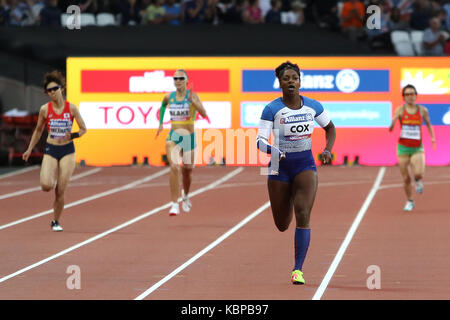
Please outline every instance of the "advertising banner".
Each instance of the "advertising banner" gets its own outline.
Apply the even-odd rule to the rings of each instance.
[[[176,70],[184,69],[188,76],[188,85],[199,97],[207,113],[208,119],[196,114],[195,128],[197,143],[197,165],[206,165],[213,162],[239,166],[268,164],[269,157],[256,148],[257,130],[262,111],[268,103],[282,95],[279,83],[274,70],[282,63],[288,60],[299,65],[301,85],[299,94],[320,102],[336,126],[337,136],[333,152],[335,156],[333,164],[342,164],[345,156],[351,163],[357,156],[361,165],[397,165],[396,146],[401,128],[397,122],[392,133],[388,131],[394,111],[404,103],[401,90],[407,84],[413,84],[418,92],[417,103],[427,107],[438,145],[434,151],[431,146],[430,136],[425,124],[422,131],[427,165],[450,165],[450,68],[442,67],[450,65],[450,58],[392,57],[120,57],[113,58],[95,57],[70,57],[67,61],[67,99],[78,107],[88,129],[87,134],[76,141],[76,159],[89,165],[106,166],[131,164],[134,158],[141,164],[146,159],[150,165],[164,165],[166,138],[171,127],[169,111],[165,113],[163,121],[163,132],[156,138],[156,132],[159,126],[161,102],[167,93],[175,91],[173,76]],[[325,146],[325,131],[316,124],[312,136],[312,151],[316,159]]]

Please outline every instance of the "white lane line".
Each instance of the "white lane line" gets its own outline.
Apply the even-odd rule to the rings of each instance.
[[[11,172],[0,175],[0,179],[2,179],[17,175],[31,171],[39,168],[39,166],[38,165],[34,165],[23,169],[21,169]]]
[[[68,248],[40,261],[1,278],[0,279],[0,283],[12,278],[25,272],[44,264],[61,256],[104,237],[110,234],[126,227],[156,213],[160,211],[169,208],[171,205],[171,201],[165,204],[128,221],[104,232],[75,245]],[[194,192],[190,193],[190,197],[192,197],[199,194],[214,188],[216,186],[230,179],[244,170],[241,166],[216,181],[204,187],[199,189]]]
[[[360,223],[371,203],[375,195],[378,190],[386,170],[386,167],[381,167],[379,171],[375,181],[369,193],[357,215],[350,228],[335,257],[328,270],[325,276],[313,297],[312,300],[320,300],[329,283],[341,260],[348,246]]]
[[[21,190],[6,194],[0,195],[0,200],[1,200],[21,195],[32,192],[39,191],[41,190],[41,187],[31,187],[33,188],[29,188]],[[90,170],[83,173],[79,174],[73,176],[70,181],[74,181],[80,179],[89,175],[94,174],[102,170],[102,168],[95,168]]]
[[[397,183],[395,184],[391,184],[381,185],[379,188],[379,190],[395,188],[403,188],[403,184],[401,183]],[[435,181],[430,181],[424,182],[424,186],[429,185],[446,184],[448,184],[450,183],[450,179],[449,181],[441,180],[437,180]]]
[[[162,279],[145,291],[133,300],[142,300],[171,279],[179,273],[197,260],[205,254],[227,238],[266,209],[270,207],[270,202],[266,202],[266,203],[249,215],[236,225],[199,252]]]
[[[144,183],[151,180],[163,175],[169,172],[171,168],[165,168],[165,169],[144,178],[135,181],[120,187],[115,188],[93,195],[70,203],[64,206],[64,209],[67,209],[71,207],[75,206],[110,195],[119,192],[132,188],[139,184]],[[53,208],[48,210],[44,211],[25,218],[14,221],[4,225],[0,225],[0,230],[2,230],[15,225],[43,216],[48,214],[53,213]]]

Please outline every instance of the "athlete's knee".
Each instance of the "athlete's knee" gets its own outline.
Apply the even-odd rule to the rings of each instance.
[[[41,183],[41,187],[42,191],[47,192],[51,191],[53,189],[53,185],[49,183]]]
[[[411,184],[411,177],[410,179],[409,175],[405,177],[404,177],[403,181],[405,185],[407,185]]]
[[[310,217],[311,208],[308,208],[303,207],[299,208],[295,208],[296,226],[301,228],[305,228],[309,227],[309,223]]]
[[[55,189],[55,195],[57,199],[63,199],[64,197],[65,190],[62,188],[58,188],[58,185]]]
[[[180,169],[180,166],[178,164],[174,163],[173,163],[171,164],[170,165],[170,169],[172,173],[178,173]]]
[[[287,230],[289,226],[289,224],[283,223],[275,222],[275,224],[277,228],[280,232],[283,232]]]

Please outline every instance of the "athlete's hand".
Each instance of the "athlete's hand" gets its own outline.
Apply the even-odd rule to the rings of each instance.
[[[193,102],[193,83],[190,83],[188,86],[187,91],[188,89],[188,100],[191,102]]]
[[[286,156],[285,152],[281,152],[280,157],[279,161],[280,160],[282,160],[286,158]]]
[[[27,162],[31,154],[31,150],[28,149],[23,153],[22,158],[25,162]]]
[[[61,140],[63,142],[69,141],[72,140],[71,136],[71,132],[66,132],[65,135]]]
[[[158,129],[156,134],[155,139],[157,138],[163,129],[163,125],[161,124]]]
[[[332,157],[331,152],[327,150],[324,150],[322,154],[322,160],[323,164],[326,164],[331,163]]]

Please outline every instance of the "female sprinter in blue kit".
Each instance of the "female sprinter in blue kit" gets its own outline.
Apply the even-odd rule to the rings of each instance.
[[[305,284],[302,269],[310,241],[310,215],[317,189],[318,181],[315,162],[311,150],[311,137],[314,127],[314,119],[326,132],[326,145],[322,154],[323,163],[329,163],[331,159],[331,152],[335,139],[335,127],[320,103],[312,99],[299,95],[299,89],[301,84],[299,67],[287,61],[276,68],[275,73],[279,81],[283,96],[272,101],[263,109],[257,136],[257,146],[261,151],[271,154],[271,160],[269,164],[268,191],[275,225],[281,231],[287,230],[294,215],[296,221],[295,240],[294,244],[295,252],[295,265],[291,274],[291,280],[293,284]],[[274,136],[274,144],[270,145],[268,141],[273,129]]]

